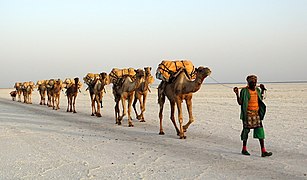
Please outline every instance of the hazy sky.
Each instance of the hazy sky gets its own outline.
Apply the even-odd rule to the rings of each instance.
[[[171,0],[9,0],[0,0],[0,88],[11,87],[18,81],[36,81],[40,79],[75,77],[82,77],[88,72],[109,72],[113,67],[122,68],[126,67],[141,68],[145,66],[151,66],[154,74],[159,63],[164,59],[191,59],[195,66],[207,66],[211,68],[213,77],[221,82],[244,82],[247,75],[252,73],[259,75],[259,81],[282,81],[307,80],[307,0]],[[210,78],[206,82],[213,82]]]

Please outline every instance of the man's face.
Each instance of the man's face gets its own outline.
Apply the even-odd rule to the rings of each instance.
[[[256,79],[251,79],[248,83],[248,85],[249,87],[254,89],[256,87],[257,81]]]

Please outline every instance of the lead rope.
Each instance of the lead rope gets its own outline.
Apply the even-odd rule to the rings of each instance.
[[[222,83],[221,83],[215,79],[211,76],[209,76],[210,78],[218,84],[225,87],[233,89],[233,87],[226,85]]]
[[[218,84],[225,87],[232,89],[233,89],[233,87],[226,85],[222,83],[221,83],[215,79],[211,76],[209,76],[210,78]],[[266,91],[265,89],[262,95],[262,98],[265,99],[266,99],[267,95],[267,91],[266,93],[267,89]]]

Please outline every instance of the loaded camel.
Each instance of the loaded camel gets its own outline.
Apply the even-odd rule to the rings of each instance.
[[[151,74],[151,67],[145,67],[144,70],[145,74],[144,78],[141,79],[141,83],[139,87],[135,90],[134,99],[132,106],[133,106],[136,116],[137,119],[141,121],[139,122],[145,122],[144,115],[146,104],[146,100],[148,92],[149,91],[150,93],[149,85],[153,83],[154,82],[154,78]],[[137,101],[139,101],[141,113],[139,114],[138,114],[136,106]]]
[[[46,105],[46,99],[45,101],[46,97],[47,88],[46,85],[46,80],[39,80],[36,85],[37,87],[38,92],[39,90],[40,98],[40,103],[38,104],[42,105]]]
[[[32,104],[32,93],[35,87],[34,83],[31,80],[30,82],[26,82],[22,83],[22,86],[21,87],[24,98],[24,103],[28,104]]]
[[[189,126],[194,120],[192,113],[192,95],[199,90],[205,78],[210,75],[211,71],[210,69],[201,66],[195,69],[196,75],[196,80],[190,80],[187,75],[185,68],[182,68],[173,75],[173,80],[169,82],[163,81],[162,80],[158,88],[158,101],[160,108],[159,114],[160,124],[160,130],[159,134],[164,136],[163,126],[162,128],[163,109],[166,97],[167,97],[170,103],[171,110],[171,114],[170,118],[175,128],[177,133],[180,137],[180,139],[184,139],[187,137],[183,134],[188,128]],[[187,108],[189,115],[189,120],[187,124],[183,125],[182,104],[183,99],[186,101]],[[178,112],[179,128],[177,127],[174,114],[175,110],[175,106],[177,106]]]
[[[115,103],[115,112],[116,124],[121,125],[121,121],[126,114],[126,100],[128,100],[128,124],[129,128],[134,126],[132,122],[131,113],[131,107],[134,95],[134,91],[140,86],[141,82],[141,80],[144,76],[144,72],[141,68],[137,70],[133,70],[135,71],[135,76],[133,80],[129,75],[125,75],[117,79],[117,82],[113,81],[113,92]],[[120,115],[119,105],[119,101],[123,102],[122,103],[122,109],[123,107],[122,115]]]
[[[77,113],[75,109],[75,102],[78,94],[78,90],[81,88],[82,84],[80,82],[78,77],[74,78],[74,81],[67,79],[65,81],[65,85],[67,89],[66,92],[68,102],[67,111],[68,112],[70,112]],[[69,80],[69,82],[66,81]]]
[[[46,80],[47,95],[47,105],[48,107],[52,107],[52,97],[51,92],[53,88],[56,81],[53,79],[49,79],[51,80]]]
[[[88,73],[83,79],[84,81],[88,86],[87,90],[88,89],[90,94],[91,102],[91,106],[92,112],[91,116],[94,116],[101,117],[101,113],[100,111],[102,106],[102,102],[103,94],[105,91],[105,85],[109,84],[108,77],[107,73],[103,72],[99,74]],[[95,105],[96,102],[96,107]]]
[[[15,90],[16,89],[18,100],[16,101],[21,102],[22,87],[22,83],[18,82],[16,82],[14,86]]]
[[[56,110],[60,109],[59,105],[60,101],[60,95],[62,88],[62,82],[59,78],[58,80],[54,80],[53,79],[54,83],[52,87],[49,91],[49,94],[51,98],[51,101],[53,109]]]

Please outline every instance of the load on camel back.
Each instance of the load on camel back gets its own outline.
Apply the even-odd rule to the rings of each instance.
[[[117,68],[113,68],[109,74],[110,82],[114,84],[115,84],[119,83],[117,81],[123,77],[126,76],[131,76],[129,77],[134,78],[136,74],[135,69],[133,68],[127,68],[121,69]]]
[[[196,78],[195,69],[193,63],[189,60],[163,60],[159,65],[156,72],[156,78],[162,80],[162,81],[171,82],[174,77],[179,70],[183,68],[185,68],[185,70],[187,77],[191,80],[195,79]]]

